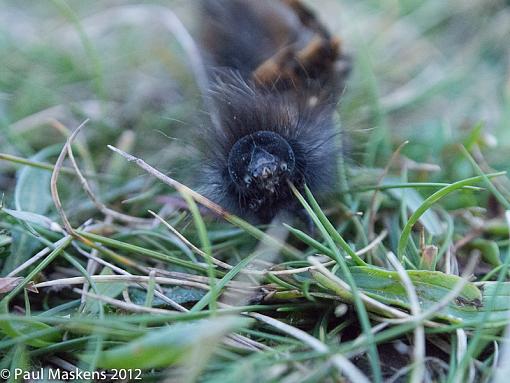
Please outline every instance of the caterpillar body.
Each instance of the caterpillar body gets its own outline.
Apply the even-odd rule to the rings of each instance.
[[[281,211],[296,211],[297,206],[289,186],[289,181],[301,190],[305,184],[315,193],[320,193],[331,189],[335,183],[337,156],[341,155],[335,139],[336,132],[333,122],[333,115],[343,89],[349,69],[349,58],[342,53],[340,40],[329,33],[312,11],[297,0],[202,0],[200,42],[204,50],[211,81],[210,95],[219,126],[207,127],[202,136],[204,156],[201,166],[204,194],[225,208],[255,223],[268,223]]]

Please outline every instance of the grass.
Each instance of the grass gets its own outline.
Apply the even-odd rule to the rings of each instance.
[[[203,123],[203,74],[186,34],[168,9],[173,10],[190,30],[195,22],[188,2],[178,1],[105,4],[70,1],[35,2],[4,0],[0,17],[0,302],[0,370],[19,371],[58,369],[113,373],[113,369],[129,368],[125,380],[196,382],[366,382],[475,382],[504,381],[509,355],[510,187],[508,154],[510,150],[509,5],[504,0],[444,1],[323,0],[312,3],[354,56],[354,70],[338,111],[348,154],[338,165],[341,180],[336,193],[326,198],[294,192],[314,223],[313,233],[299,221],[288,220],[257,228],[216,206],[195,191],[193,136]],[[221,216],[213,219],[204,206]]]

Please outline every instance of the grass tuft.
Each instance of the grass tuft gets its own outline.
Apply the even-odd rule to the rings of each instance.
[[[293,191],[313,225],[284,216],[265,227],[254,226],[203,197],[195,188],[193,135],[203,125],[203,110],[210,111],[202,60],[189,31],[195,22],[188,3],[171,0],[163,6],[150,2],[107,4],[100,2],[26,2],[4,0],[0,20],[0,369],[31,371],[54,369],[105,372],[108,382],[115,368],[128,368],[126,381],[239,382],[465,382],[502,382],[508,376],[510,307],[510,166],[508,40],[510,29],[508,2],[493,0],[418,1],[322,0],[310,3],[341,39],[353,57],[353,73],[338,110],[346,155],[339,163],[339,186],[330,196],[313,196],[309,189]]]

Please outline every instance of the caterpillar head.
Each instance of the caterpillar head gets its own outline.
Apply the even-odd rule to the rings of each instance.
[[[228,165],[229,175],[241,194],[247,198],[248,206],[251,210],[257,211],[263,204],[276,199],[283,189],[288,189],[287,180],[291,178],[295,170],[296,164],[294,152],[288,142],[277,133],[268,131],[259,131],[243,137],[236,142],[230,151],[228,159]]]

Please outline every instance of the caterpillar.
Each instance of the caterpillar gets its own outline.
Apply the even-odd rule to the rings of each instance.
[[[331,35],[317,18],[313,11],[297,0],[201,0],[199,41],[204,54],[211,83],[209,93],[217,120],[217,126],[207,126],[200,135],[204,154],[200,166],[202,184],[200,190],[208,197],[230,211],[255,223],[268,223],[281,211],[292,212],[299,210],[290,188],[289,181],[302,191],[305,184],[315,193],[330,191],[335,186],[337,158],[340,154],[333,119],[334,112],[345,85],[350,68],[350,58],[343,53],[340,39]]]

